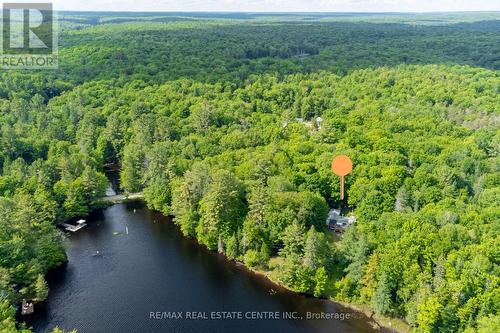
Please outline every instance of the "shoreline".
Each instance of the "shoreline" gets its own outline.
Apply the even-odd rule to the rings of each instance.
[[[224,254],[211,251],[216,254],[223,256],[225,260],[232,263],[237,267],[243,269],[248,272],[254,274],[267,280],[276,286],[290,292],[297,294],[302,295],[320,300],[324,300],[336,305],[355,311],[366,316],[368,323],[373,326],[376,331],[382,329],[388,332],[399,333],[411,333],[410,327],[401,319],[382,316],[376,314],[365,305],[344,302],[330,298],[318,298],[311,295],[307,295],[299,293],[271,277],[271,271],[257,269],[246,266],[243,262],[229,258]],[[100,209],[105,209],[118,204],[123,204],[129,202],[140,201],[146,203],[143,192],[124,195],[117,195],[110,197],[106,197],[102,198],[96,202],[96,206],[89,211],[90,214]],[[202,246],[195,237],[188,237],[195,241],[200,246]],[[60,266],[61,267],[68,263],[66,262],[53,269],[57,270]],[[397,325],[393,326],[394,321]],[[174,220],[171,221],[175,224]]]
[[[358,304],[344,302],[330,298],[319,298],[312,295],[308,295],[296,292],[280,282],[271,277],[270,271],[261,270],[248,267],[242,262],[236,260],[232,260],[221,254],[228,260],[232,262],[237,266],[244,269],[249,272],[266,279],[273,284],[290,292],[312,298],[329,302],[335,305],[355,311],[366,316],[368,323],[373,326],[376,331],[382,329],[388,332],[399,333],[411,333],[410,327],[400,319],[387,317],[376,314],[366,306]],[[397,323],[397,325],[392,325],[393,321]]]
[[[111,196],[106,196],[92,202],[88,212],[85,216],[78,217],[74,217],[70,219],[65,219],[56,223],[56,226],[60,227],[63,223],[67,223],[75,220],[79,218],[84,218],[88,216],[94,212],[101,209],[105,209],[114,205],[119,204],[136,201],[141,201],[146,202],[144,196],[144,192],[136,192],[138,193],[119,194]]]

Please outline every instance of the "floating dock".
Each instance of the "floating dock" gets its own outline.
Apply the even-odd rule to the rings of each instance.
[[[79,220],[78,222],[77,220],[77,225],[74,225],[65,223],[61,223],[61,226],[65,228],[66,231],[75,232],[76,232],[83,228],[87,225],[85,220]]]

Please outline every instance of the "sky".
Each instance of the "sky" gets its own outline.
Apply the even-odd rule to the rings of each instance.
[[[500,0],[53,0],[59,10],[90,11],[208,11],[231,12],[421,12],[444,11],[500,11]]]

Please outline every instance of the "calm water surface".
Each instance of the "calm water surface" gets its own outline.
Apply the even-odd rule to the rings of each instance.
[[[116,205],[87,217],[88,228],[69,236],[68,264],[49,275],[50,292],[48,301],[37,307],[35,315],[25,320],[38,332],[45,332],[57,326],[66,329],[76,328],[79,333],[121,332],[229,332],[288,332],[375,332],[366,317],[358,314],[358,318],[345,320],[226,320],[150,319],[150,312],[202,312],[210,316],[211,311],[240,311],[244,313],[254,311],[295,312],[304,317],[306,312],[353,313],[330,302],[305,297],[289,292],[205,249],[192,240],[185,238],[171,221],[160,214],[147,209],[141,202]]]

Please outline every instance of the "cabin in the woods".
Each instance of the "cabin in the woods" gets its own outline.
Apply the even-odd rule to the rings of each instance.
[[[321,125],[324,120],[322,117],[317,117],[316,120],[317,128],[320,129],[321,129]]]
[[[343,216],[341,215],[341,211],[337,209],[331,209],[329,212],[326,222],[327,226],[328,224],[329,229],[333,230],[337,232],[342,232],[349,226],[355,223],[356,220],[354,216]]]

